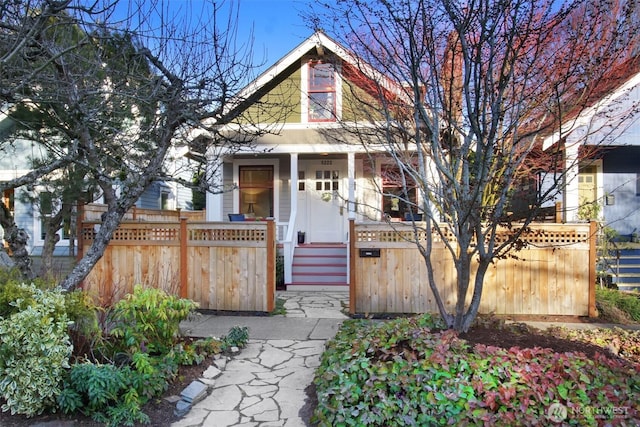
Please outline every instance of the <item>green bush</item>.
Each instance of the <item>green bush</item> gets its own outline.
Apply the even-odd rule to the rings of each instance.
[[[31,295],[26,299],[18,299],[11,304],[20,310],[1,320],[0,327],[0,393],[6,401],[1,410],[31,416],[39,414],[49,407],[55,407],[56,398],[60,393],[65,368],[69,367],[68,361],[72,351],[72,347],[67,332],[69,322],[66,315],[64,295],[56,290],[39,290],[33,285],[24,285],[15,288],[20,294],[23,290],[25,295]]]
[[[166,294],[163,290],[152,288],[144,288],[139,285],[135,285],[133,293],[118,302],[108,316],[110,323],[114,325],[110,331],[110,335],[115,338],[114,345],[116,350],[132,353],[139,351],[157,354],[167,354],[176,343],[179,335],[179,323],[184,320],[197,308],[197,304],[193,301]]]
[[[141,398],[138,390],[134,385],[139,375],[127,367],[121,368],[107,364],[96,364],[87,362],[74,364],[70,372],[63,391],[58,397],[59,407],[66,413],[72,413],[78,410],[98,421],[114,427],[122,425],[133,426],[136,422],[148,423],[149,417],[141,411],[141,405],[148,400]]]
[[[81,411],[98,421],[114,426],[147,422],[148,418],[142,411],[142,406],[152,398],[162,394],[168,387],[169,382],[177,375],[179,363],[191,363],[203,360],[205,349],[213,349],[213,344],[194,347],[178,345],[179,323],[197,308],[193,301],[168,295],[164,291],[136,285],[133,293],[117,303],[114,307],[107,311],[105,325],[109,326],[105,333],[106,340],[98,342],[93,350],[111,364],[88,362],[74,364],[65,384],[64,390],[58,399],[59,408],[68,413]],[[77,312],[83,313],[83,304],[81,300],[73,308]]]
[[[633,293],[623,292],[613,289],[598,288],[596,291],[596,300],[601,304],[606,303],[625,313],[631,319],[636,322],[640,322],[640,295],[637,293]]]
[[[56,284],[36,279],[33,283],[35,287],[24,286],[24,280],[20,271],[16,268],[10,269],[0,268],[0,317],[8,317],[12,314],[17,312],[26,305],[33,303],[33,289],[53,289]],[[21,306],[18,306],[14,303],[19,300],[21,301]]]
[[[315,421],[321,426],[506,425],[547,425],[547,412],[553,403],[563,403],[570,413],[565,425],[594,425],[598,422],[636,424],[640,419],[640,408],[635,397],[640,391],[640,379],[637,375],[638,365],[597,356],[592,360],[581,354],[558,354],[549,349],[504,349],[479,345],[472,347],[453,331],[432,330],[430,319],[414,318],[377,323],[366,321],[345,321],[333,340],[329,341],[314,380],[317,389],[318,405],[314,414]],[[613,408],[624,408],[624,419],[595,419],[597,413],[584,408]]]
[[[235,346],[241,348],[245,347],[249,337],[248,328],[245,326],[233,326],[228,333],[223,339],[223,341],[228,347]]]

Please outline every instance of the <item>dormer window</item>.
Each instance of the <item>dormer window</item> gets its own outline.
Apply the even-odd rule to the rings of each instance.
[[[308,110],[308,118],[309,122],[327,122],[336,120],[336,77],[335,68],[333,64],[320,61],[310,61],[308,64],[308,93],[309,97]]]

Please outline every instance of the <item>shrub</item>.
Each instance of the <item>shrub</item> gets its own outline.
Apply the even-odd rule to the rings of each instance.
[[[0,317],[9,317],[11,314],[16,313],[24,307],[33,303],[33,289],[53,289],[56,284],[37,279],[33,283],[33,287],[24,285],[23,278],[20,272],[17,268],[10,269],[0,268]],[[14,303],[19,300],[21,301],[20,307]]]
[[[224,343],[229,347],[234,346],[241,348],[245,346],[248,340],[249,335],[248,332],[248,328],[245,326],[233,326],[230,330],[228,334],[223,338]]]
[[[65,304],[66,314],[73,323],[70,326],[68,332],[72,341],[74,350],[74,356],[77,358],[87,357],[93,354],[96,349],[102,346],[102,332],[98,320],[98,314],[102,309],[95,306],[90,296],[81,290],[76,290],[72,292],[65,293]]]
[[[504,349],[479,345],[471,347],[453,331],[434,331],[429,326],[432,322],[427,319],[399,319],[380,324],[364,321],[345,321],[333,340],[329,340],[314,381],[317,387],[318,404],[313,419],[321,426],[350,426],[361,425],[384,426],[432,425],[544,425],[549,407],[555,402],[564,404],[570,414],[565,425],[594,425],[598,422],[636,424],[640,419],[640,410],[635,399],[640,387],[635,365],[597,355],[593,360],[580,353],[556,353],[549,349]],[[583,408],[624,408],[624,419],[596,419],[597,413]]]
[[[23,285],[24,289],[16,288],[20,292],[24,291],[24,295],[31,295],[27,300],[18,299],[11,304],[21,309],[0,321],[0,374],[2,378],[0,382],[0,392],[6,403],[2,406],[2,410],[32,416],[42,413],[46,408],[55,406],[56,398],[60,393],[65,368],[69,367],[68,362],[72,349],[67,331],[69,323],[66,314],[64,297],[59,291],[51,290],[44,291],[38,289],[33,285]]]
[[[133,426],[135,422],[147,423],[149,419],[141,410],[141,406],[146,400],[140,398],[139,392],[133,384],[137,375],[128,368],[119,368],[113,365],[87,362],[74,364],[71,370],[63,391],[58,397],[58,404],[64,413],[71,413],[79,410],[99,422],[104,423],[108,426],[118,426],[122,425]]]
[[[613,289],[598,288],[596,291],[596,298],[601,307],[612,306],[625,313],[632,320],[636,322],[640,322],[640,295],[636,293],[631,293],[623,292]]]
[[[184,320],[197,308],[197,304],[193,301],[166,294],[163,290],[152,288],[144,288],[139,285],[135,285],[133,293],[117,303],[109,314],[109,319],[113,326],[110,332],[111,336],[116,338],[115,349],[131,353],[139,351],[161,354],[167,354],[178,340],[180,322]]]

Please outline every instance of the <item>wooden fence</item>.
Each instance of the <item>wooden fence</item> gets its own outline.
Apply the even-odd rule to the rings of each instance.
[[[179,222],[153,222],[149,221],[122,222],[114,234],[104,254],[84,282],[83,288],[100,303],[105,304],[112,302],[131,292],[134,284],[156,287],[196,301],[202,309],[233,311],[269,312],[273,310],[275,299],[275,221],[221,223],[188,221],[182,217]],[[100,222],[86,222],[81,227],[82,248],[89,249],[95,234],[95,228]]]
[[[518,258],[497,260],[486,273],[479,312],[503,315],[552,315],[595,316],[595,224],[559,224],[545,223],[530,225],[531,232],[523,236],[530,245],[515,254]],[[393,227],[385,224],[356,224],[351,220],[350,231],[350,283],[351,313],[421,313],[438,311],[433,295],[428,285],[425,262],[412,240],[414,231],[410,225],[399,224]],[[451,255],[442,242],[434,241],[432,258],[437,286],[447,308],[452,311],[457,301],[455,282],[456,274]],[[471,288],[466,298],[469,303],[472,293]]]
[[[123,220],[138,221],[178,221],[182,218],[186,218],[195,221],[203,221],[206,219],[205,214],[205,210],[192,211],[184,210],[168,210],[144,209],[134,206],[124,215]],[[92,203],[81,206],[81,217],[86,221],[101,221],[101,215],[107,211],[107,207],[105,204]]]

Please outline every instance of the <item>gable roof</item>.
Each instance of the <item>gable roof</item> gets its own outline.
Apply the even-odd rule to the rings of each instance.
[[[575,108],[565,113],[565,118],[562,125],[571,123],[565,134],[589,123],[597,115],[602,112],[615,101],[619,100],[633,88],[640,86],[640,55],[635,55],[611,70],[596,82],[586,98],[582,103],[577,104]],[[556,131],[544,139],[543,144],[543,149],[546,150],[558,142],[561,138],[560,133]]]
[[[329,37],[322,31],[317,31],[297,46],[246,86],[237,96],[241,99],[246,99],[258,91],[284,71],[297,62],[305,55],[313,49],[323,50],[325,48],[331,51],[344,61],[353,62],[353,57],[339,44]]]
[[[235,96],[235,102],[231,102],[227,112],[244,108],[258,94],[288,69],[300,61],[305,55],[314,50],[320,53],[327,51],[331,52],[345,63],[349,64],[367,78],[380,84],[386,90],[397,95],[401,93],[399,86],[390,81],[387,77],[365,62],[351,53],[343,46],[328,36],[322,30],[318,30],[251,82]]]

